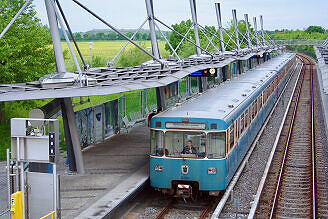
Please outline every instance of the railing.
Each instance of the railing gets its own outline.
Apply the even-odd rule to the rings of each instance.
[[[53,211],[48,214],[40,218],[41,219],[45,219],[51,216],[51,219],[55,219],[54,218],[55,211]]]
[[[291,40],[277,40],[273,41],[278,45],[293,46],[314,46],[323,44],[324,40],[310,39],[293,39]]]

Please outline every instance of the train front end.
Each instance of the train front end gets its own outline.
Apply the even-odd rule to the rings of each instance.
[[[204,192],[216,196],[226,187],[226,137],[225,124],[223,121],[207,119],[177,118],[154,117],[151,122],[151,144],[150,167],[150,182],[151,186],[165,194],[173,195],[185,198],[195,198],[199,191]]]

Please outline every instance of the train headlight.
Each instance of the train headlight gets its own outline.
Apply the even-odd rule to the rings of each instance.
[[[163,170],[163,166],[157,165],[154,166],[155,171],[162,172]]]
[[[217,169],[212,167],[210,168],[208,168],[207,172],[208,170],[208,174],[216,174],[217,173]]]

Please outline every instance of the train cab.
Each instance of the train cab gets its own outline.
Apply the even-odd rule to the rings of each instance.
[[[156,188],[164,193],[173,194],[184,197],[189,197],[194,193],[201,191],[206,191],[216,193],[225,188],[225,173],[226,169],[224,160],[226,155],[226,131],[212,131],[211,128],[217,128],[217,123],[211,123],[208,121],[201,122],[185,121],[168,121],[164,122],[162,117],[154,117],[151,124],[157,126],[157,128],[151,128],[151,147],[150,168],[151,186]]]

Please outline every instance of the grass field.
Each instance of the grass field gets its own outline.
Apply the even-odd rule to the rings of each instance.
[[[106,66],[107,61],[112,60],[114,56],[118,53],[121,48],[125,45],[126,41],[97,41],[93,43],[92,48],[93,66],[98,65]],[[62,47],[66,54],[66,58],[65,63],[68,71],[76,71],[76,69],[72,57],[70,53],[66,42],[62,42]],[[90,53],[89,42],[77,42],[78,46],[86,63],[90,65]],[[163,57],[168,57],[168,52],[164,49],[165,45],[165,41],[158,41],[160,52]],[[137,43],[143,47],[143,48],[147,49],[147,47],[151,47],[151,41],[141,41]],[[136,47],[132,44],[128,44],[124,51],[130,50]],[[74,52],[77,57],[78,55],[77,51],[74,45],[72,44]],[[79,57],[78,58],[80,65],[82,65],[82,62]]]

